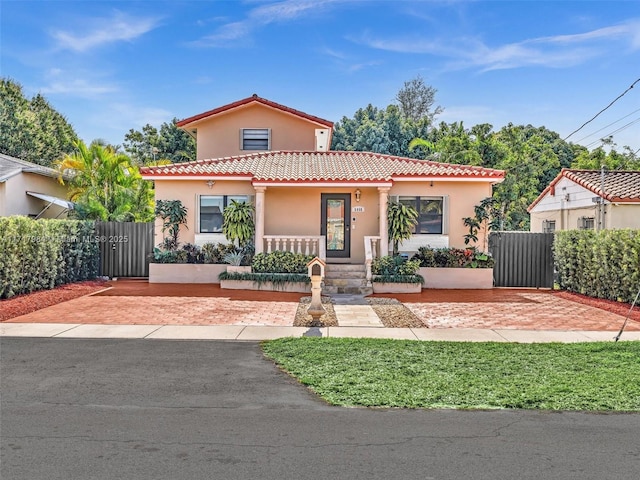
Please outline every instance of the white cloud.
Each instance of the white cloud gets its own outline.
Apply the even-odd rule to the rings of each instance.
[[[603,55],[622,44],[631,50],[640,49],[640,20],[632,19],[624,23],[577,34],[540,37],[492,47],[477,38],[461,38],[453,39],[443,38],[427,39],[417,36],[391,39],[376,38],[367,33],[352,41],[377,49],[403,53],[428,54],[449,59],[448,69],[457,69],[478,67],[483,71],[515,68],[529,66],[538,66],[559,68],[578,65],[590,59]]]
[[[83,21],[85,33],[77,33],[66,30],[55,30],[50,35],[56,40],[58,48],[80,52],[84,52],[103,45],[120,41],[131,41],[154,29],[158,24],[158,19],[149,17],[145,18],[134,18],[120,12],[115,12],[111,17],[87,19]]]
[[[213,47],[227,46],[235,42],[248,38],[255,29],[272,23],[292,20],[310,12],[316,13],[322,8],[328,5],[346,1],[344,0],[285,0],[280,2],[258,6],[250,10],[244,19],[222,25],[212,34],[191,43],[196,46]]]
[[[73,78],[68,80],[61,79],[52,81],[48,86],[41,88],[41,93],[46,94],[58,94],[71,95],[79,97],[90,98],[118,91],[118,88],[112,85],[90,82],[83,79]]]

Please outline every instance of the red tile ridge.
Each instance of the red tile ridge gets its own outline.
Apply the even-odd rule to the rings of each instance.
[[[199,114],[195,115],[179,121],[175,124],[179,127],[183,127],[199,120],[215,115],[255,102],[286,112],[328,127],[333,129],[334,122],[312,115],[306,113],[269,100],[258,96],[257,94],[253,94],[252,96],[233,102]]]

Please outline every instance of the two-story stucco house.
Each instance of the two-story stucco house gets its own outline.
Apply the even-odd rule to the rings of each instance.
[[[474,206],[492,194],[492,185],[503,181],[504,171],[472,166],[455,165],[363,152],[330,150],[333,123],[254,95],[183,120],[177,124],[197,139],[197,161],[141,169],[143,178],[154,181],[156,199],[181,200],[188,210],[187,228],[181,232],[181,241],[199,244],[227,241],[222,234],[222,212],[231,200],[251,201],[255,206],[255,251],[291,250],[318,255],[331,263],[363,263],[367,251],[374,249],[378,255],[390,251],[387,235],[387,206],[390,199],[413,205],[420,213],[419,224],[412,239],[402,244],[401,251],[411,252],[423,245],[464,247],[463,235],[468,232],[462,218],[473,215]]]

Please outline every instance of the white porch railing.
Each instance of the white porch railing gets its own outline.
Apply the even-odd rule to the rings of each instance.
[[[380,236],[364,236],[365,259],[366,275],[367,285],[371,286],[372,273],[371,270],[372,261],[376,258],[380,256],[379,250],[381,238]]]
[[[274,251],[288,251],[294,253],[317,256],[322,260],[326,262],[326,245],[325,236],[269,235],[264,235],[265,252],[270,253]]]

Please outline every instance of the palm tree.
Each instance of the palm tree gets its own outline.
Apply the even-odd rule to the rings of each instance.
[[[56,165],[60,174],[59,181],[64,184],[66,177],[70,185],[69,199],[77,203],[76,215],[82,218],[110,221],[148,221],[153,218],[152,192],[147,184],[142,179],[137,169],[131,165],[129,157],[121,153],[117,153],[112,147],[103,145],[99,142],[92,142],[88,147],[81,140],[75,144],[76,150],[73,154],[65,156]]]
[[[393,244],[393,256],[398,255],[399,242],[411,238],[413,229],[418,222],[418,213],[416,209],[410,206],[397,202],[389,202],[387,211],[388,219],[388,231],[389,239]]]

